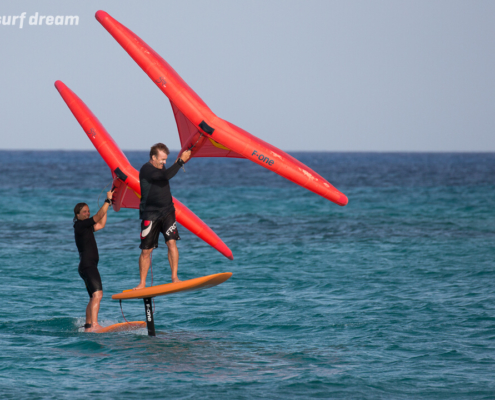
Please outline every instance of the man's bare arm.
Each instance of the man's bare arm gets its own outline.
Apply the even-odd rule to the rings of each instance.
[[[107,212],[110,205],[111,204],[105,201],[104,203],[98,212],[93,216],[94,222],[95,220],[94,230],[95,232],[105,227],[107,219]],[[114,191],[111,191],[107,192],[107,199],[112,200],[113,195]]]

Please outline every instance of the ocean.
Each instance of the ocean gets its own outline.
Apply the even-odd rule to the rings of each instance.
[[[155,298],[156,337],[148,337],[146,330],[108,334],[82,333],[88,294],[77,272],[78,258],[72,227],[73,209],[77,202],[87,202],[93,215],[111,183],[110,170],[95,151],[0,151],[0,267],[2,274],[0,313],[0,399],[369,399],[495,399],[495,153],[290,153],[347,194],[350,203],[342,208],[244,159],[193,159],[171,180],[172,194],[210,226],[234,252],[232,262],[179,225],[179,276],[182,280],[222,272],[233,272],[232,278],[215,288]],[[123,321],[118,301],[111,300],[111,295],[138,284],[139,223],[137,210],[110,211],[106,228],[95,234],[100,254],[99,268],[104,290],[99,319],[104,326]],[[153,284],[170,283],[170,270],[163,238],[153,256]],[[123,301],[123,313],[128,320],[145,320],[142,300]],[[147,152],[125,152],[131,163],[137,169],[148,160]]]

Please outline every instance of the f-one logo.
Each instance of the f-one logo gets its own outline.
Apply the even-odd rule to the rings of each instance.
[[[166,87],[166,82],[164,77],[160,77],[154,82],[161,86]]]
[[[273,160],[268,157],[258,153],[258,151],[254,150],[252,154],[252,156],[253,156],[259,159],[260,161],[265,163],[271,166],[274,164],[274,160]]]
[[[95,139],[97,133],[95,129],[93,128],[92,128],[87,132],[88,136],[92,136],[94,140],[94,137]]]
[[[147,304],[147,308],[146,313],[148,322],[151,322],[152,320],[151,314],[150,305]]]

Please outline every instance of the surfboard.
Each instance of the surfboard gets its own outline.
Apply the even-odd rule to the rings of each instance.
[[[143,299],[166,295],[181,292],[185,292],[198,290],[212,287],[220,284],[226,281],[232,276],[232,272],[225,272],[196,278],[175,283],[171,283],[153,286],[142,289],[134,290],[125,290],[121,293],[112,295],[112,299],[116,300],[133,299]]]
[[[147,328],[147,326],[146,322],[142,321],[133,321],[131,322],[126,322],[114,324],[109,326],[103,327],[102,328],[92,332],[90,333],[107,333],[124,332]]]

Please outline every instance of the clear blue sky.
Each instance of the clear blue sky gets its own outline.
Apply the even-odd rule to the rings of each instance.
[[[98,9],[104,10],[137,34],[158,52],[204,100],[217,115],[284,150],[363,151],[495,151],[495,1],[290,1],[189,1],[48,1],[2,1],[0,12],[0,23],[7,16],[27,15],[23,27],[0,24],[1,63],[0,88],[1,149],[93,149],[91,144],[54,87],[54,82],[59,78],[85,101],[123,150],[144,150],[160,140],[176,150],[180,147],[176,126],[168,100],[96,20],[93,16]],[[28,25],[28,18],[36,13],[48,16],[79,15],[78,26]]]

